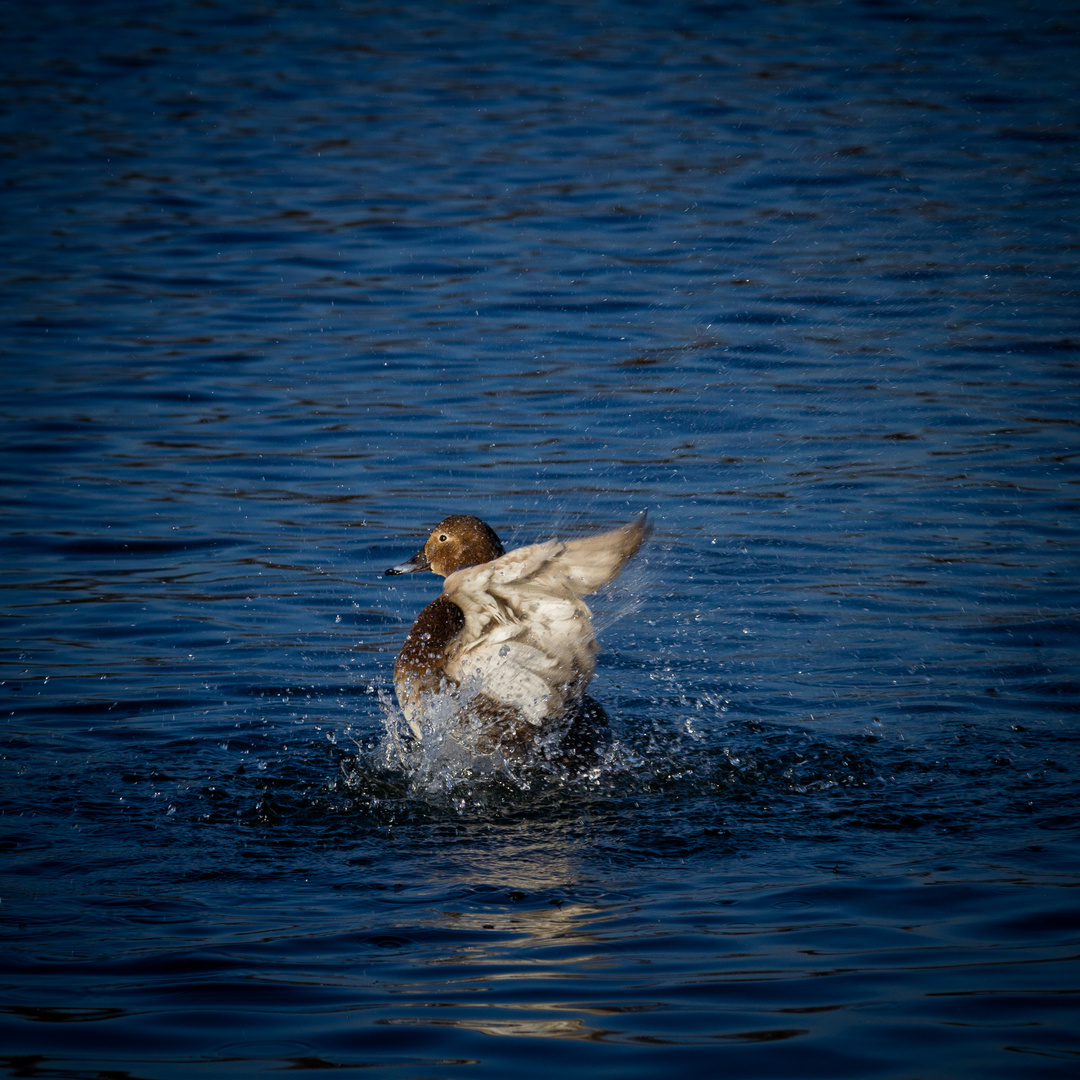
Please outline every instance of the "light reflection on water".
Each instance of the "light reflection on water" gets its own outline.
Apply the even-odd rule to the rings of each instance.
[[[4,12],[15,65],[4,86],[4,357],[0,372],[3,809],[5,961],[0,1041],[11,1076],[116,1071],[159,1077],[355,1065],[407,1075],[549,1070],[851,1076],[1068,1074],[1078,1048],[1067,1003],[1074,992],[1077,738],[1077,270],[1070,215],[1076,192],[1076,21],[1056,6],[881,4],[586,6],[377,8],[233,4]],[[379,577],[448,512],[477,512],[512,546],[609,527],[648,507],[657,535],[596,609],[602,652],[593,691],[612,718],[595,766],[571,772],[540,760],[506,773],[394,750],[390,667],[405,630],[439,583]]]

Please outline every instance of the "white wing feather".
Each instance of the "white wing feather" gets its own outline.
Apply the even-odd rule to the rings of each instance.
[[[443,593],[463,611],[466,621],[461,635],[462,649],[447,665],[446,673],[463,686],[476,682],[489,697],[518,709],[528,722],[538,725],[580,697],[593,673],[597,651],[590,611],[582,599],[614,578],[643,541],[646,530],[644,515],[630,524],[610,532],[563,543],[553,540],[519,549],[490,562],[455,572],[446,578]]]

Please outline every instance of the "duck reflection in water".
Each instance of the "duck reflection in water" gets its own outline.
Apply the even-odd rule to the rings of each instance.
[[[644,511],[633,522],[608,532],[567,541],[551,540],[507,552],[491,527],[473,515],[449,515],[434,528],[421,550],[412,559],[386,570],[387,576],[429,570],[446,578],[442,594],[421,611],[408,634],[394,665],[394,682],[398,701],[413,734],[422,737],[421,718],[449,694],[459,700],[458,719],[480,724],[476,750],[516,760],[526,759],[538,737],[555,734],[562,749],[571,753],[588,750],[607,721],[602,708],[586,694],[598,651],[590,610],[582,598],[610,583],[639,549],[650,530]]]

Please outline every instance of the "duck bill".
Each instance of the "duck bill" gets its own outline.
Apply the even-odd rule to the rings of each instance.
[[[392,576],[429,570],[430,564],[422,548],[417,554],[407,561],[387,569],[384,573],[384,576]]]

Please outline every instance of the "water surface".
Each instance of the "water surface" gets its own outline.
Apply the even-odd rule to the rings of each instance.
[[[400,1077],[584,1074],[970,1078],[1074,1076],[1078,977],[1078,503],[1077,16],[1054,3],[480,4],[228,3],[5,5],[0,399],[3,932],[0,1057],[8,1076],[229,1076],[336,1068]],[[595,763],[497,768],[400,749],[390,677],[394,654],[436,578],[382,579],[450,511],[482,514],[508,545],[614,527],[646,507],[657,530],[629,572],[596,603],[603,652],[593,690],[612,720]]]

